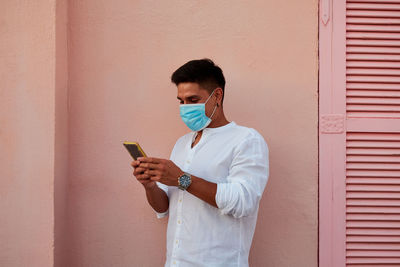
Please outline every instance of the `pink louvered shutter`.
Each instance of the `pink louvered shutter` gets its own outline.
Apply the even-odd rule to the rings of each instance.
[[[321,37],[326,39],[320,40],[320,98],[320,105],[330,104],[332,108],[320,107],[320,163],[321,169],[320,214],[333,213],[327,218],[320,217],[320,230],[331,231],[327,233],[320,233],[320,266],[400,266],[400,0],[334,0],[333,2],[321,0],[320,31]],[[330,79],[330,85],[321,80],[327,77]],[[328,56],[331,51],[330,60],[324,62]],[[332,65],[327,68],[324,64]],[[326,162],[330,157],[331,163]],[[344,197],[343,201],[337,198]]]
[[[400,1],[386,0],[376,1],[366,0],[362,1],[348,0],[346,10],[346,102],[347,122],[346,145],[346,262],[348,266],[386,266],[400,265]]]

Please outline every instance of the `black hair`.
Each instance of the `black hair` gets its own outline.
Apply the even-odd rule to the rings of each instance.
[[[210,94],[218,87],[222,88],[224,98],[225,79],[221,68],[216,65],[211,59],[205,58],[204,59],[194,60],[189,61],[180,67],[173,73],[170,80],[178,86],[181,83],[187,82],[191,82],[198,83],[200,87],[208,91]]]

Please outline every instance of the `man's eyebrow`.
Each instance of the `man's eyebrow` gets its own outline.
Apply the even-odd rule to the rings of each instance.
[[[194,98],[201,98],[201,96],[199,95],[191,95],[186,97],[187,99]],[[182,100],[178,95],[177,98],[178,100]]]

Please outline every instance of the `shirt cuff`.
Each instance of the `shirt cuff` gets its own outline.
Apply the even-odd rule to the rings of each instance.
[[[169,209],[166,209],[168,210],[162,213],[160,213],[154,210],[158,219],[162,218],[168,215],[169,211]]]

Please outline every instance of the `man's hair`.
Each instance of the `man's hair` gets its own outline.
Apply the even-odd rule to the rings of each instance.
[[[173,73],[170,80],[178,86],[180,83],[189,82],[198,83],[200,87],[208,91],[210,94],[218,87],[222,88],[224,96],[225,79],[221,68],[216,65],[211,59],[204,58],[199,60],[192,60],[186,63],[179,68]]]

